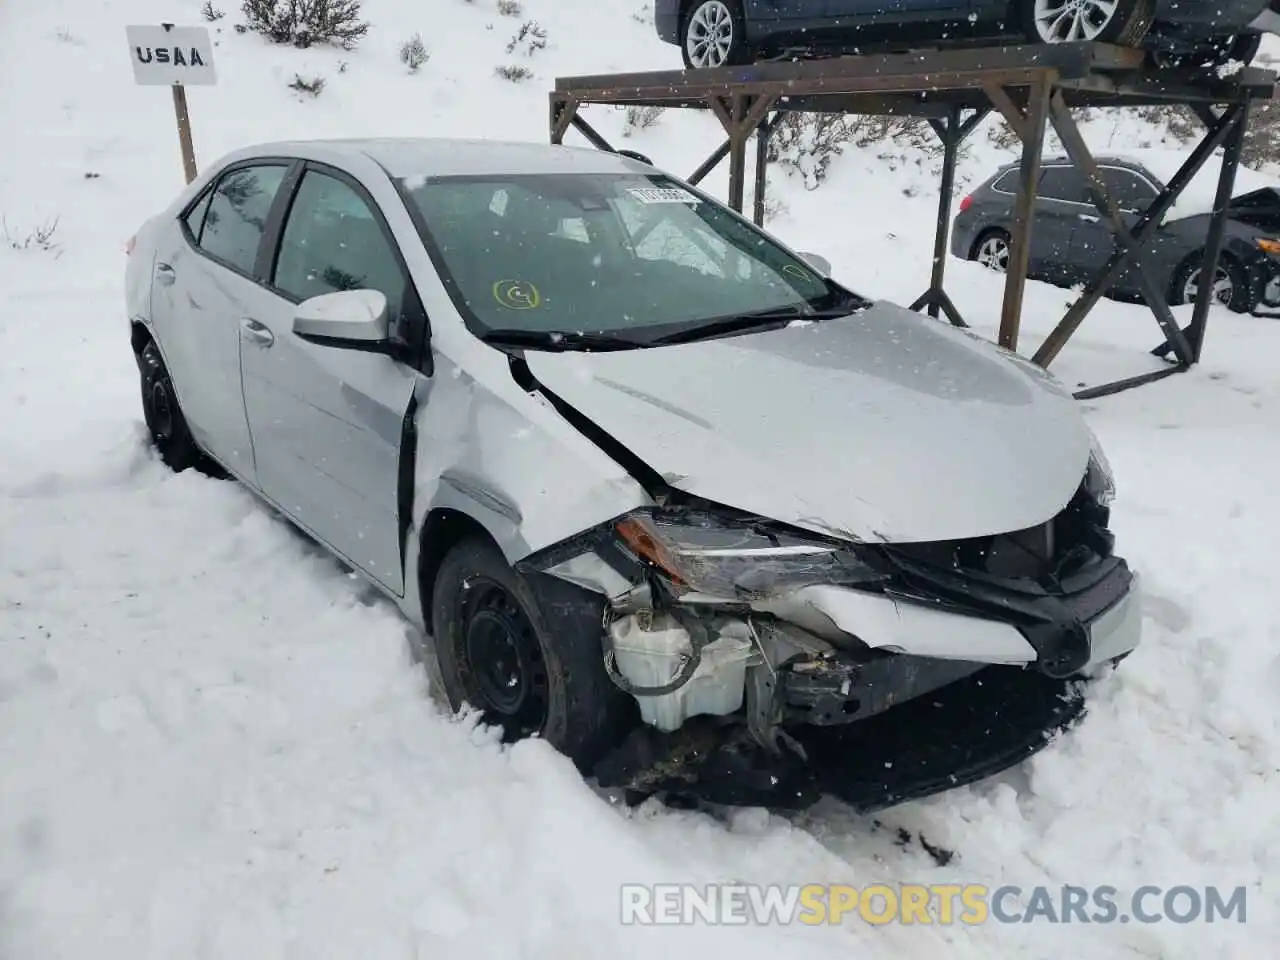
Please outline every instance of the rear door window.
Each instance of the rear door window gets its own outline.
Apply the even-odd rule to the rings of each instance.
[[[1083,204],[1090,203],[1085,179],[1081,173],[1073,167],[1063,166],[1044,167],[1038,193],[1040,199],[1055,200]]]
[[[283,164],[265,164],[238,168],[223,176],[213,193],[198,236],[198,245],[202,250],[242,273],[252,276],[270,208],[287,169]]]

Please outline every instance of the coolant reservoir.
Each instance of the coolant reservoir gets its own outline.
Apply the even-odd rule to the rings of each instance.
[[[700,664],[690,679],[676,691],[658,696],[636,696],[643,720],[658,729],[669,732],[679,728],[689,717],[702,714],[726,715],[740,708],[743,702],[747,664],[754,644],[744,629],[737,633],[722,633],[713,641],[702,648]],[[670,682],[680,673],[685,657],[692,656],[693,646],[689,632],[669,615],[642,618],[632,615],[614,622],[610,629],[618,672],[631,684],[640,687],[660,687]]]

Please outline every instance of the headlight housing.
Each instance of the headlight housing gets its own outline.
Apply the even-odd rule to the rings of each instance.
[[[692,592],[733,600],[757,599],[810,585],[864,583],[882,579],[884,575],[858,554],[855,546],[776,529],[762,521],[703,511],[683,510],[642,510],[627,515],[615,523],[615,531],[622,545],[636,558],[657,568],[680,594]]]
[[[1111,466],[1096,435],[1093,433],[1091,451],[1085,479],[1085,489],[1102,507],[1109,507],[1114,500],[1116,488]]]

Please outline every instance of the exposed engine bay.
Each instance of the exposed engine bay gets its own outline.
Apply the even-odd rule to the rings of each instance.
[[[602,630],[603,660],[612,683],[635,699],[642,725],[595,773],[603,786],[625,786],[641,794],[684,786],[703,795],[708,778],[727,785],[722,802],[809,803],[823,786],[821,751],[845,752],[840,739],[864,741],[877,723],[892,743],[883,766],[911,762],[911,751],[890,728],[921,725],[906,708],[925,708],[927,724],[951,728],[962,720],[938,711],[963,693],[992,715],[979,745],[949,740],[965,757],[944,759],[917,782],[876,781],[859,790],[834,790],[867,810],[928,789],[929,778],[939,771],[954,783],[987,775],[1033,752],[1080,711],[1068,694],[1087,669],[1126,655],[1137,640],[1136,577],[1112,551],[1105,471],[1092,469],[1061,513],[1034,529],[953,542],[907,544],[865,543],[824,537],[688,499],[635,513],[528,558],[524,565],[607,596]],[[1008,684],[1038,691],[1039,700],[1013,717]],[[974,702],[957,707],[972,721]],[[876,751],[861,743],[859,759]]]

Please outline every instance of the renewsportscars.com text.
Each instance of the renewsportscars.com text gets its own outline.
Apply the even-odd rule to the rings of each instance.
[[[905,884],[776,886],[741,884],[696,885],[663,884],[622,886],[621,923],[643,925],[720,924],[780,924],[833,925],[845,923],[941,925],[1020,924],[1200,923],[1247,922],[1247,900],[1245,887],[1142,886],[1125,893],[1112,886],[1017,887],[970,884]]]

